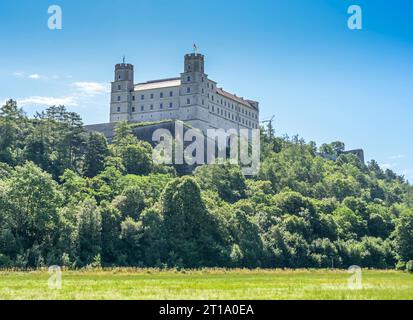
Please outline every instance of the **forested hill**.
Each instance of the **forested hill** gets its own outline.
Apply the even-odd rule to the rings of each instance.
[[[122,123],[117,127],[115,139],[110,146],[102,134],[85,132],[80,117],[62,107],[52,107],[32,119],[27,118],[13,100],[0,109],[0,267],[18,267],[23,268],[59,265],[75,268],[87,266],[197,267],[284,267],[345,268],[351,265],[364,267],[413,269],[413,188],[401,177],[389,170],[383,171],[374,160],[365,165],[353,155],[339,155],[336,162],[318,157],[316,145],[302,140],[272,137],[262,133],[262,161],[259,176],[247,179],[242,175],[239,167],[229,164],[198,167],[192,175],[179,177],[173,168],[152,164],[152,146],[132,136],[128,124]],[[321,146],[321,151],[335,153],[340,143]]]

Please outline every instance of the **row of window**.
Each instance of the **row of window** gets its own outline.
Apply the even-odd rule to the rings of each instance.
[[[174,106],[173,102],[169,102],[169,104],[160,103],[159,105],[159,109],[162,110],[167,107],[171,108],[175,107]],[[154,110],[154,106],[152,103],[149,107],[150,112],[151,111]],[[145,111],[145,106],[141,105],[143,106],[140,106],[140,110],[141,112]],[[188,98],[186,102],[188,106],[189,105],[191,104],[191,100]],[[132,108],[132,112],[136,112],[136,108],[134,105]],[[121,108],[119,107],[117,107],[117,112],[121,112]]]
[[[258,117],[256,113],[252,112],[251,111],[244,108],[242,108],[233,104],[233,103],[228,102],[225,100],[221,98],[219,102],[219,98],[215,101],[214,95],[211,95],[211,97],[208,93],[208,98],[209,98],[213,101],[211,102],[219,103],[224,106],[230,108],[248,116],[254,119],[258,119]]]
[[[217,107],[216,109],[214,105],[211,106],[211,111],[221,116],[233,121],[238,121],[238,122],[253,128],[258,128],[258,124],[254,123],[247,119],[234,114],[221,108],[221,109]]]
[[[159,93],[159,98],[164,98],[164,93],[162,92]],[[141,95],[140,96],[140,100],[145,100],[145,95],[143,94]],[[173,97],[173,91],[169,91],[169,97]],[[154,93],[150,94],[150,99],[154,99],[154,94],[152,94]],[[132,100],[135,101],[135,96],[132,96]]]

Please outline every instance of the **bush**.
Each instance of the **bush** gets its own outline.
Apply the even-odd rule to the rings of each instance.
[[[413,273],[413,260],[411,260],[407,262],[406,265],[406,271],[411,272],[409,273]]]
[[[2,254],[0,254],[0,268],[4,268],[11,267],[13,263],[12,262],[10,258]]]
[[[396,265],[396,270],[401,271],[407,270],[406,269],[406,262],[402,261],[398,261]]]

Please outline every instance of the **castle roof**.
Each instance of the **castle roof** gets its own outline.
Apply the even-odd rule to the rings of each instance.
[[[218,94],[222,96],[235,101],[236,102],[248,107],[255,109],[257,109],[256,106],[251,103],[250,102],[249,100],[245,100],[242,98],[230,93],[226,91],[221,88],[217,88],[217,94]]]
[[[135,87],[135,91],[147,90],[164,88],[180,86],[181,84],[181,78],[179,77],[177,78],[169,78],[165,79],[153,80],[142,83],[136,84]]]
[[[181,85],[181,77],[171,78],[153,80],[142,83],[135,84],[134,90],[137,91],[149,90],[165,88],[172,87],[177,87]],[[233,100],[233,101],[248,107],[255,109],[257,108],[253,101],[247,100],[234,94],[229,93],[221,88],[216,88],[216,93],[226,98]]]

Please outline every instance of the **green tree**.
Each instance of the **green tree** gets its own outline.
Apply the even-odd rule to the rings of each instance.
[[[152,148],[150,144],[146,142],[138,140],[135,136],[129,135],[118,142],[115,146],[115,154],[122,159],[122,162],[128,174],[146,175],[150,173],[153,165],[152,160]]]
[[[116,208],[118,208],[122,214],[123,218],[128,216],[136,220],[139,218],[141,212],[145,207],[145,196],[140,187],[133,186],[124,190],[121,196],[118,196],[113,202]]]
[[[77,254],[79,266],[84,266],[93,263],[97,257],[101,255],[102,245],[102,221],[101,212],[94,199],[86,199],[85,201],[79,204],[78,209],[77,241],[78,243]]]
[[[196,181],[193,178],[187,177],[178,178],[168,184],[162,196],[161,202],[164,219],[165,236],[168,250],[170,254],[168,263],[172,265],[180,265],[188,267],[213,266],[218,266],[221,260],[223,248],[217,223],[213,216],[209,214],[201,197],[200,188]]]
[[[9,231],[8,235],[10,241],[10,245],[15,244],[16,251],[12,253],[14,259],[19,254],[27,254],[24,266],[37,266],[40,261],[46,262],[47,258],[53,254],[51,254],[58,240],[59,234],[59,227],[61,218],[58,212],[58,208],[62,203],[62,196],[58,189],[57,185],[49,175],[32,163],[28,163],[23,166],[17,167],[10,178],[6,183],[7,198],[3,200],[0,211],[2,211],[5,219],[5,229]]]
[[[26,118],[22,110],[18,108],[16,101],[12,100],[8,100],[5,105],[1,107],[0,112],[0,162],[4,162],[12,165],[15,164],[18,159],[18,154],[23,138],[22,136],[24,129]]]
[[[413,260],[413,211],[411,210],[404,210],[399,218],[396,223],[395,238],[396,249],[399,259],[400,260],[406,262]]]
[[[196,178],[202,189],[213,190],[217,192],[223,200],[230,202],[234,202],[245,197],[246,195],[246,183],[245,178],[240,170],[239,166],[233,165],[229,163],[219,164],[201,166],[196,169],[194,175]]]
[[[100,133],[92,132],[89,133],[86,145],[86,150],[84,164],[84,172],[86,176],[90,178],[94,177],[104,170],[105,164],[105,158],[110,155],[109,148],[105,136]]]
[[[104,266],[115,265],[120,259],[120,252],[121,223],[122,218],[120,213],[118,209],[117,209],[107,202],[103,202],[100,209],[101,211],[102,222],[101,241],[102,262]]]

